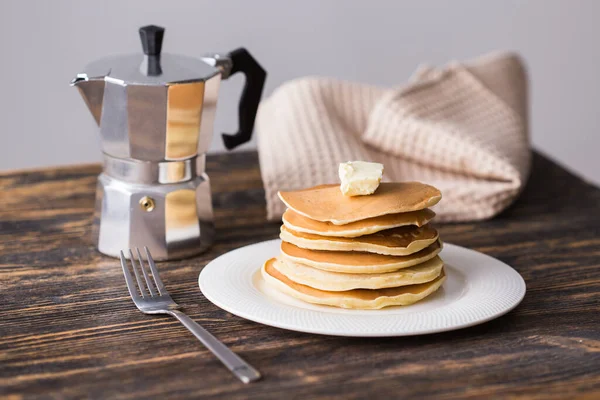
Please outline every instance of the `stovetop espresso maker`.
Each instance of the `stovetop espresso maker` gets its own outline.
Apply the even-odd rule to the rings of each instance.
[[[267,74],[246,49],[240,48],[227,54],[211,54],[198,59],[186,56],[161,53],[164,28],[150,25],[139,29],[144,53],[103,58],[90,64],[70,83],[78,88],[99,127],[103,154],[103,172],[99,175],[96,197],[96,209],[93,226],[94,240],[100,252],[115,257],[124,249],[147,246],[155,258],[163,260],[187,257],[200,253],[213,243],[214,231],[210,181],[205,172],[205,157],[213,135],[213,125],[220,81],[238,72],[244,73],[246,79],[239,105],[239,131],[234,134],[222,134],[225,147],[231,149],[250,140],[259,103]]]

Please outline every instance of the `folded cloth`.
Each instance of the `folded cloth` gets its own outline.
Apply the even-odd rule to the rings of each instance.
[[[279,219],[286,208],[276,195],[278,190],[294,190],[338,181],[338,163],[356,160],[379,162],[385,165],[384,181],[421,181],[436,186],[442,191],[443,199],[434,209],[440,221],[463,221],[490,218],[502,211],[517,197],[529,174],[531,155],[529,144],[527,113],[527,80],[525,68],[519,57],[511,53],[494,53],[466,63],[452,62],[443,68],[419,67],[406,86],[391,89],[327,78],[302,78],[285,83],[261,104],[257,118],[259,160],[266,196],[268,220]]]

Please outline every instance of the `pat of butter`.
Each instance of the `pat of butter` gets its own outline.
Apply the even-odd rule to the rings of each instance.
[[[340,163],[339,168],[339,175],[341,182],[340,188],[343,194],[347,196],[369,195],[375,192],[381,181],[384,167],[381,163],[376,163],[360,161],[350,161],[352,162]]]

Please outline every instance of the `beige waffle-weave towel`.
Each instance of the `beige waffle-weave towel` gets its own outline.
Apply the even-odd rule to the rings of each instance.
[[[508,206],[518,195],[528,177],[531,154],[529,144],[527,114],[527,81],[525,68],[519,57],[510,53],[496,53],[465,63],[453,62],[443,68],[421,67],[403,88],[389,89],[328,78],[302,78],[284,84],[262,103],[257,118],[258,144],[261,172],[266,194],[268,220],[280,219],[285,207],[277,196],[277,191],[299,189],[321,184],[338,182],[338,163],[359,160],[380,162],[385,166],[384,181],[421,181],[438,187],[443,192],[443,199],[434,209],[441,221],[466,221],[492,217]]]

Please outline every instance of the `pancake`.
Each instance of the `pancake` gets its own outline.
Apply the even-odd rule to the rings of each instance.
[[[405,213],[424,209],[437,204],[441,198],[441,194],[439,190],[431,186],[417,182],[397,182],[393,183],[381,183],[376,192],[371,195],[350,197],[342,194],[337,184],[323,185],[297,191],[278,191],[279,198],[290,208],[299,214],[311,219],[323,222],[330,222],[336,225],[340,225],[389,214]]]
[[[442,248],[442,242],[439,240],[420,251],[406,256],[391,256],[365,252],[347,251],[343,252],[335,251],[324,251],[303,249],[287,242],[282,242],[281,247],[281,257],[286,260],[293,262],[299,263],[326,271],[356,274],[364,274],[383,273],[395,271],[417,265],[427,261],[438,255]]]
[[[284,225],[297,232],[311,233],[325,236],[342,237],[356,237],[375,233],[380,231],[397,227],[411,225],[422,226],[428,223],[436,215],[433,211],[426,209],[411,212],[385,215],[353,222],[343,225],[336,225],[330,222],[322,222],[305,217],[297,213],[291,209],[287,209],[282,218]]]
[[[445,279],[443,268],[440,275],[430,282],[393,288],[377,289],[356,289],[337,292],[320,290],[294,282],[277,270],[274,266],[277,261],[274,257],[265,262],[261,270],[263,279],[270,285],[284,293],[306,302],[352,309],[378,309],[389,306],[413,304],[433,293],[441,286]]]
[[[365,274],[356,274],[340,273],[325,271],[301,264],[280,259],[272,265],[277,270],[294,282],[317,289],[328,291],[346,291],[354,289],[378,289],[403,286],[423,283],[431,281],[439,276],[443,267],[443,263],[440,257],[437,256],[419,265],[397,271],[385,273]]]
[[[318,250],[341,251],[355,251],[368,252],[389,255],[403,256],[415,253],[434,243],[438,238],[438,232],[428,224],[422,227],[408,226],[395,228],[356,238],[330,237],[298,232],[289,229],[284,225],[281,227],[280,238],[284,241],[305,249]]]

